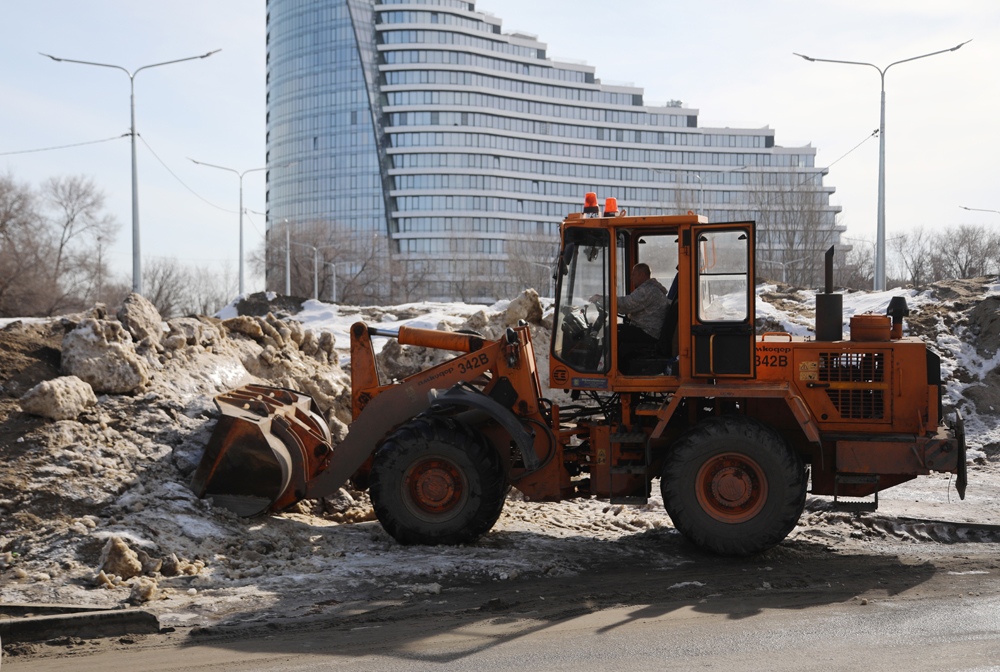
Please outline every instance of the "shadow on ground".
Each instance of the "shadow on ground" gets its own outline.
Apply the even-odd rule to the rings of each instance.
[[[226,648],[243,654],[308,652],[342,659],[376,654],[414,663],[450,663],[500,644],[615,607],[594,630],[595,634],[606,633],[639,620],[653,619],[684,609],[736,619],[753,619],[767,610],[795,610],[850,601],[860,594],[875,594],[889,598],[922,585],[938,571],[930,562],[908,563],[893,555],[843,555],[811,541],[792,541],[752,558],[726,558],[700,552],[676,534],[653,531],[614,542],[593,542],[590,549],[596,557],[606,557],[599,545],[626,544],[636,551],[631,560],[597,561],[573,576],[520,578],[514,581],[475,581],[445,586],[440,598],[344,604],[306,618],[276,620],[249,628],[236,622],[193,630],[187,644]],[[449,653],[431,653],[428,643],[444,636],[451,642]],[[581,555],[588,553],[588,543],[579,543]],[[658,553],[645,547],[659,545]]]

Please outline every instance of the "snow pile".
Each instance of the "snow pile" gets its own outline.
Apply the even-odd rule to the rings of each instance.
[[[756,287],[756,315],[759,327],[762,323],[782,327],[781,331],[802,337],[814,336],[816,296],[819,292],[777,284],[763,284]],[[843,292],[843,309],[842,320],[844,337],[849,338],[851,317],[868,312],[884,314],[891,299],[897,296],[904,297],[912,314],[930,306],[937,305],[940,299],[935,298],[933,290],[894,289],[882,292],[852,291]]]
[[[62,368],[68,374],[78,377],[90,385],[94,391],[120,394],[133,392],[149,383],[149,363],[137,353],[130,333],[119,323],[114,321],[88,318],[82,321],[62,341]]]
[[[41,382],[19,399],[19,404],[25,412],[57,420],[75,419],[86,408],[96,405],[97,399],[91,386],[76,376],[65,376]]]
[[[532,291],[519,299],[512,311],[459,304],[414,304],[390,309],[350,308],[307,302],[297,320],[285,315],[180,318],[159,326],[164,338],[134,340],[130,331],[103,312],[54,322],[52,327],[71,333],[111,332],[123,358],[144,363],[149,377],[130,394],[104,394],[75,418],[29,426],[0,468],[0,600],[64,602],[107,605],[131,600],[163,613],[166,623],[201,622],[227,610],[247,611],[285,597],[375,584],[398,572],[408,576],[407,592],[421,594],[414,580],[459,574],[511,579],[521,573],[566,573],[575,566],[557,560],[559,549],[531,549],[531,539],[518,532],[506,551],[401,548],[377,526],[367,493],[343,490],[322,502],[305,502],[286,515],[247,521],[194,496],[187,484],[218,417],[211,400],[215,394],[255,381],[288,387],[312,394],[338,439],[350,414],[349,379],[338,363],[349,356],[348,326],[359,319],[390,329],[401,325],[479,330],[486,337],[498,337],[511,321],[543,318],[543,304]],[[531,520],[529,504],[513,503],[511,526],[539,529]],[[657,524],[606,525],[611,536],[657,528]],[[539,354],[548,351],[547,327],[533,323]],[[564,517],[586,527],[593,512],[588,509]]]
[[[298,323],[269,316],[254,319],[255,333],[210,317],[172,319],[165,325],[142,310],[147,330],[153,321],[165,336],[161,343],[145,335],[137,344],[124,324],[98,316],[75,316],[53,323],[52,328],[65,330],[64,351],[80,352],[80,341],[92,348],[81,358],[96,372],[108,358],[139,364],[147,374],[141,384],[127,386],[132,395],[105,394],[75,409],[74,418],[40,424],[27,422],[29,430],[4,450],[0,470],[0,559],[7,573],[0,589],[0,600],[96,603],[176,599],[173,595],[199,577],[206,566],[214,567],[204,578],[210,584],[218,580],[213,571],[225,572],[226,553],[240,557],[244,543],[254,541],[246,522],[195,497],[187,483],[214,425],[213,395],[253,382],[289,387],[311,393],[331,426],[350,416],[349,378],[339,365],[332,333],[305,329]],[[284,545],[308,543],[301,535],[285,534]],[[93,591],[94,584],[108,590]],[[132,329],[139,323],[133,314]]]
[[[127,296],[122,306],[116,313],[118,321],[136,343],[147,343],[155,346],[160,343],[163,334],[161,317],[153,304],[139,294],[132,293]]]

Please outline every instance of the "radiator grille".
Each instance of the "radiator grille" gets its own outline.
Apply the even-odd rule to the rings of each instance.
[[[850,352],[820,353],[818,380],[822,382],[879,383],[884,382],[884,353],[868,352],[864,353]],[[827,394],[842,419],[884,419],[884,391],[880,389],[826,389]]]

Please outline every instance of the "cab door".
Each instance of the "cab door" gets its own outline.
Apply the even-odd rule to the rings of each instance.
[[[755,378],[755,300],[753,264],[755,223],[747,222],[693,226],[691,232],[694,249],[691,337],[693,352],[692,372],[695,377],[718,378]]]

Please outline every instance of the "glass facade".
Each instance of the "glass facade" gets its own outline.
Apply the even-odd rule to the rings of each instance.
[[[757,220],[760,269],[798,281],[789,258],[839,242],[838,207],[828,204],[833,188],[822,184],[826,170],[815,166],[815,147],[776,147],[773,129],[700,129],[696,109],[645,106],[641,88],[601,84],[592,66],[548,60],[545,45],[530,35],[502,33],[500,19],[475,11],[474,3],[454,0],[268,0],[267,113],[269,255],[278,258],[284,239],[276,234],[287,221],[295,238],[304,236],[337,266],[324,267],[324,274],[336,272],[339,287],[365,271],[378,277],[364,286],[371,300],[453,299],[488,300],[510,296],[528,285],[547,291],[548,272],[558,241],[558,225],[568,213],[580,211],[586,191],[613,198],[632,215],[680,214],[692,210],[714,221]],[[269,276],[269,289],[281,288]]]

